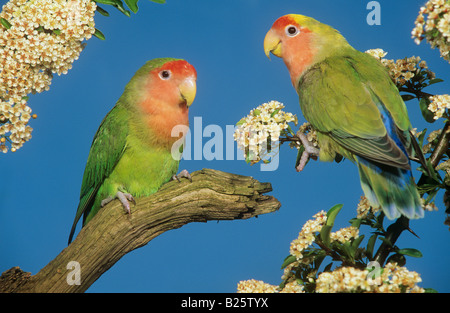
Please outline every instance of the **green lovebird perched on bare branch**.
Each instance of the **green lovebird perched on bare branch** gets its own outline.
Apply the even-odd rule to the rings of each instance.
[[[83,214],[83,226],[96,214],[101,207],[114,199],[119,199],[126,211],[130,212],[130,201],[134,202],[134,197],[147,196],[157,191],[161,186],[173,177],[190,176],[186,170],[177,175],[179,160],[172,155],[172,147],[181,137],[172,136],[172,129],[177,125],[189,125],[188,112],[196,93],[196,69],[183,59],[162,58],[149,61],[137,71],[125,88],[124,92],[116,104],[103,120],[93,139],[82,182],[79,204],[69,238],[69,244],[73,237],[76,225]]]

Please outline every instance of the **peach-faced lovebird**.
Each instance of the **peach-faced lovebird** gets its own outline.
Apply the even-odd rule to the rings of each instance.
[[[316,131],[321,150],[314,148],[300,133],[299,136],[306,150],[297,170],[302,170],[309,156],[318,156],[321,161],[331,161],[340,155],[357,163],[362,188],[372,207],[381,207],[388,219],[394,219],[403,215],[410,219],[421,218],[424,214],[417,189],[412,176],[409,156],[412,155],[415,142],[410,132],[411,126],[405,105],[396,87],[382,64],[372,56],[354,49],[338,31],[312,18],[300,15],[288,14],[277,19],[264,38],[264,49],[267,56],[271,53],[283,59],[289,71],[291,81],[299,96],[300,107],[304,116]]]
[[[157,191],[161,185],[173,178],[184,176],[191,179],[186,170],[177,175],[179,159],[173,157],[171,152],[173,144],[182,138],[172,136],[172,129],[178,125],[188,125],[188,112],[196,93],[196,71],[193,66],[184,60],[169,58],[152,59],[138,70],[126,86],[123,93],[115,105],[102,121],[94,137],[83,176],[79,204],[69,238],[70,243],[79,219],[83,216],[83,226],[107,203],[116,198],[120,201],[126,211],[130,212],[130,201],[134,202],[134,197],[147,196]]]

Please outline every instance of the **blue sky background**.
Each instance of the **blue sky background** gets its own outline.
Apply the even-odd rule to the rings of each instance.
[[[163,5],[141,0],[139,13],[128,18],[111,8],[110,17],[96,16],[96,25],[106,36],[106,42],[93,37],[67,75],[54,77],[50,90],[30,97],[29,104],[39,118],[29,123],[34,129],[32,140],[17,152],[1,155],[0,250],[0,272],[16,266],[35,274],[65,248],[78,202],[81,181],[92,138],[105,114],[112,108],[135,71],[148,60],[158,57],[184,58],[196,67],[198,74],[197,96],[190,110],[190,119],[202,117],[203,125],[233,125],[253,108],[270,100],[279,100],[303,122],[296,93],[291,84],[288,73],[281,59],[268,60],[263,53],[263,41],[265,34],[277,18],[290,12],[311,16],[338,29],[354,47],[362,51],[373,48],[383,48],[393,60],[414,55],[420,55],[444,82],[428,88],[429,93],[445,94],[450,92],[450,65],[425,43],[417,46],[409,36],[419,9],[426,1],[381,1],[381,26],[369,26],[366,22],[368,1],[233,0],[225,1],[197,0],[169,0]],[[238,281],[252,278],[274,284],[280,283],[282,261],[289,253],[290,242],[296,238],[303,224],[320,210],[327,210],[335,204],[343,203],[344,207],[337,219],[336,228],[348,226],[347,220],[355,216],[356,205],[362,193],[356,168],[349,160],[339,164],[311,162],[301,175],[294,170],[296,152],[283,145],[278,170],[273,172],[261,172],[258,165],[250,166],[240,160],[182,161],[180,167],[192,172],[206,167],[250,176],[273,185],[272,193],[283,205],[278,212],[243,221],[227,221],[189,224],[161,235],[145,246],[126,255],[89,288],[87,292],[235,292]],[[408,258],[407,268],[421,274],[423,287],[431,287],[441,292],[450,292],[449,249],[450,232],[444,224],[445,214],[441,193],[436,201],[440,211],[427,213],[425,219],[411,222],[411,226],[421,239],[404,232],[397,244],[401,248],[417,248],[424,254],[422,259]],[[416,102],[407,102],[413,127],[434,129],[442,124],[428,125],[422,119]]]

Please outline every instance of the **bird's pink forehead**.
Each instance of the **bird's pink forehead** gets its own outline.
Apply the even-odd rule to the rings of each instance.
[[[162,66],[161,66],[159,70],[168,70],[172,71],[172,73],[180,74],[184,76],[192,76],[197,77],[197,74],[195,69],[191,64],[184,60],[175,60],[166,63]]]
[[[298,24],[294,18],[290,15],[286,15],[277,19],[274,23],[272,27],[276,29],[281,29],[288,25],[294,24],[294,25]]]

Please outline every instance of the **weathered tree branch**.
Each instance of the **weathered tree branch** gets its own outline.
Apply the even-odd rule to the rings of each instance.
[[[79,233],[75,240],[54,259],[34,276],[15,267],[3,273],[0,279],[0,292],[84,292],[105,272],[127,253],[146,244],[154,238],[168,230],[175,229],[192,222],[205,222],[209,220],[222,220],[245,219],[276,211],[280,208],[279,200],[263,194],[272,191],[271,183],[261,183],[251,177],[242,176],[208,169],[192,173],[192,184],[187,180],[169,182],[160,191],[148,197],[137,199],[130,215],[125,214],[119,202],[115,200],[102,209]],[[71,270],[66,266],[72,261],[79,262],[81,271],[81,285],[69,285],[66,279]]]

